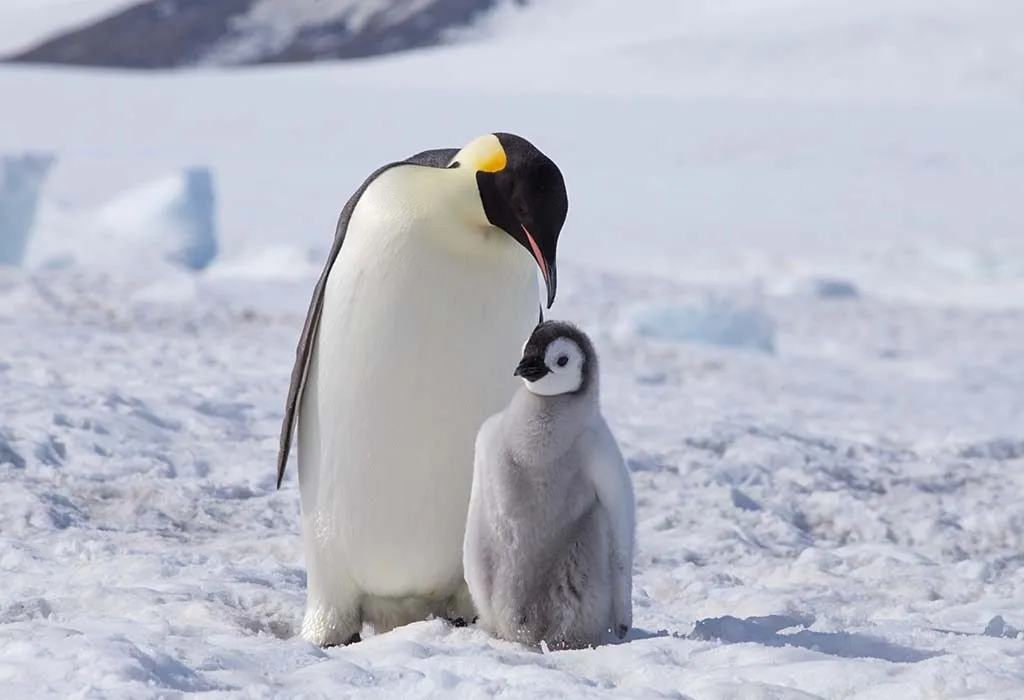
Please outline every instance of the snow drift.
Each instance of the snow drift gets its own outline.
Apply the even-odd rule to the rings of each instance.
[[[218,253],[215,218],[215,197],[212,174],[207,168],[193,167],[182,172],[127,191],[100,209],[97,215],[97,223],[115,239],[131,247],[137,244],[157,253],[166,261],[194,270],[201,270],[211,263]]]
[[[60,220],[50,221],[33,246],[28,262],[29,267],[61,267],[73,264],[91,268],[132,269],[137,273],[167,267],[190,271],[202,271],[216,258],[219,249],[216,219],[217,200],[211,171],[204,167],[191,167],[130,189],[93,211],[64,213]]]
[[[661,341],[694,343],[736,349],[752,350],[774,355],[776,347],[776,324],[768,314],[757,306],[744,304],[734,301],[710,296],[698,302],[688,305],[671,305],[646,307],[636,312],[631,319],[627,331],[640,337]]]

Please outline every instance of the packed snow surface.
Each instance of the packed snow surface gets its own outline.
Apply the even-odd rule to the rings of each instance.
[[[515,29],[489,43],[349,66],[136,76],[20,68],[0,70],[0,151],[57,153],[35,229],[42,241],[139,185],[201,163],[216,177],[217,249],[204,269],[154,265],[150,246],[109,245],[111,261],[0,269],[0,685],[4,698],[336,697],[690,698],[694,700],[870,700],[952,698],[1019,700],[1024,691],[1024,242],[1021,66],[980,47],[977,55],[1002,67],[954,100],[955,71],[932,66],[920,81],[951,88],[925,97],[882,61],[826,96],[818,76],[796,71],[785,89],[737,66],[715,94],[685,75],[669,82],[651,51],[665,25],[609,13],[562,49],[580,59],[543,72],[544,32],[531,33],[532,50],[508,53]],[[571,209],[560,247],[559,298],[550,315],[576,321],[592,334],[601,352],[603,407],[632,470],[639,509],[633,629],[626,643],[582,651],[539,653],[431,619],[343,648],[320,650],[298,639],[306,587],[294,467],[276,491],[274,461],[288,378],[302,319],[341,205],[373,167],[425,148],[460,145],[490,129],[521,132],[557,160],[566,176]],[[699,26],[722,42],[741,27],[753,47],[792,17],[809,45],[842,53],[821,24],[849,37],[853,14],[884,25],[900,7],[924,13],[924,3],[835,2],[773,15],[765,4],[728,2],[733,14]],[[977,3],[970,30],[1001,47],[1010,30],[1011,4]],[[133,197],[115,218],[155,230],[166,209]],[[919,41],[946,24],[891,39],[914,67]],[[627,85],[618,66],[625,55],[652,68]],[[792,53],[761,53],[763,71],[786,70]],[[956,3],[930,3],[932,16],[963,19]],[[637,42],[604,42],[620,20]],[[716,54],[682,43],[711,64]],[[548,21],[524,12],[508,22]]]
[[[126,288],[68,271],[7,280],[0,300],[2,341],[0,467],[0,669],[8,697],[167,697],[192,692],[251,697],[507,697],[874,698],[1016,698],[1024,687],[1024,617],[1024,514],[1018,505],[1024,489],[1023,376],[1019,362],[1024,311],[953,311],[868,300],[781,296],[765,300],[763,311],[779,324],[776,355],[626,334],[621,329],[644,304],[691,304],[695,289],[565,266],[559,316],[575,319],[594,335],[602,352],[604,407],[632,468],[640,511],[635,591],[636,627],[627,644],[543,655],[438,621],[425,621],[345,649],[318,650],[298,639],[305,584],[294,473],[275,491],[273,457],[294,342],[311,282],[204,282],[194,303],[125,304]]]

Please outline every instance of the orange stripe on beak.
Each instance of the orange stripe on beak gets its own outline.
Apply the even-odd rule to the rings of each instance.
[[[550,285],[550,273],[546,262],[537,244],[532,235],[525,226],[521,224],[523,230],[531,247],[533,255],[540,268],[546,285]]]
[[[555,271],[549,267],[541,250],[533,236],[525,226],[520,223],[533,256],[541,270],[547,292],[546,307],[550,309],[554,301],[555,291]]]

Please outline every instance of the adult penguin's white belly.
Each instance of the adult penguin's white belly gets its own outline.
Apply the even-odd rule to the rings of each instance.
[[[380,597],[431,597],[444,594],[461,582],[463,536],[472,477],[474,441],[482,420],[504,407],[518,386],[513,375],[522,346],[538,320],[539,298],[534,260],[511,237],[497,229],[446,231],[452,224],[439,205],[418,209],[400,196],[413,185],[401,178],[417,177],[425,169],[399,168],[383,173],[361,198],[348,226],[348,235],[327,280],[322,315],[302,399],[299,427],[299,476],[304,520],[315,536],[321,567],[333,568],[367,594]]]

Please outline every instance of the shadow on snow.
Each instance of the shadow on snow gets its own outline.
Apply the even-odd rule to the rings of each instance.
[[[789,633],[782,633],[785,629],[795,627],[805,628],[814,622],[814,618],[788,615],[772,615],[742,619],[731,616],[699,620],[687,638],[697,640],[717,640],[727,643],[757,643],[772,647],[792,646],[845,658],[873,658],[895,663],[914,663],[938,656],[944,652],[928,650],[919,650],[891,643],[883,639],[866,634],[839,632],[816,632],[805,629]]]

